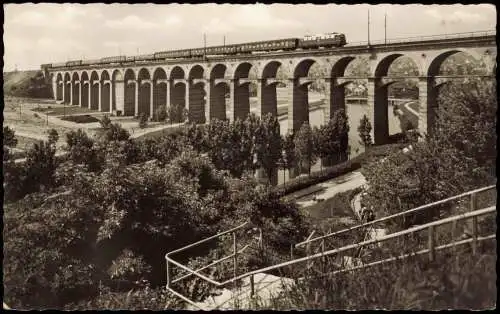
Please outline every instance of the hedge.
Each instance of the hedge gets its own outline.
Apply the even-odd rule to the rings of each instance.
[[[406,143],[396,143],[394,144],[388,144],[376,146],[372,146],[370,149],[351,159],[328,168],[321,171],[312,172],[310,176],[294,178],[287,182],[286,185],[281,185],[274,188],[274,192],[281,195],[285,195],[304,189],[308,187],[337,177],[359,169],[364,165],[372,161],[383,158],[391,153],[401,149],[407,145]]]

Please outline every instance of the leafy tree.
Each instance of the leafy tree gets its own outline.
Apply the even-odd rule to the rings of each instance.
[[[255,132],[255,142],[254,147],[258,166],[264,168],[266,172],[268,180],[270,184],[278,165],[278,163],[282,154],[282,145],[278,119],[270,114],[266,114],[260,121]]]
[[[113,125],[112,123],[107,131],[106,131],[104,136],[106,141],[124,141],[129,139],[130,135],[128,131],[121,127],[121,125],[117,123],[113,123]]]
[[[347,113],[344,109],[340,109],[335,111],[333,116],[334,124],[337,130],[339,145],[338,160],[343,161],[347,160],[347,154],[349,143],[349,135],[348,137],[350,127],[349,126]]]
[[[288,133],[282,137],[282,146],[283,150],[282,153],[282,157],[280,161],[280,165],[281,169],[285,170],[289,170],[296,166],[296,161],[295,148],[294,137],[293,133]],[[284,178],[283,182],[285,182],[285,172],[284,174]]]
[[[83,164],[87,166],[90,171],[95,171],[99,170],[103,167],[104,159],[104,150],[101,146],[96,144],[83,130],[79,129],[76,131],[71,131],[66,134],[66,140],[69,152],[69,158],[76,164]]]
[[[142,129],[147,127],[148,123],[148,117],[146,113],[142,112],[139,116],[139,121],[138,123],[140,128]]]
[[[107,114],[105,114],[101,120],[99,122],[104,129],[109,129],[112,123],[111,120]]]
[[[48,138],[48,142],[54,145],[55,145],[59,138],[58,132],[54,129],[50,129],[48,133],[49,133]]]
[[[439,98],[438,118],[433,135],[427,136],[426,141],[412,144],[411,153],[398,152],[391,155],[384,161],[376,162],[362,169],[370,186],[363,200],[374,209],[383,209],[390,214],[398,212],[435,201],[495,182],[496,135],[491,130],[496,124],[496,113],[497,103],[494,83],[475,81],[466,83],[455,83],[443,90]],[[434,215],[438,215],[440,208],[433,212],[427,212],[405,221],[403,227],[412,223],[425,221]]]
[[[167,115],[171,123],[180,123],[185,122],[188,116],[188,112],[187,110],[183,105],[179,104],[171,104],[171,105],[167,110]]]
[[[301,169],[307,169],[310,176],[311,170],[311,166],[314,162],[316,158],[313,145],[313,137],[311,128],[308,122],[304,122],[294,138],[295,149],[295,153],[299,162]]]
[[[165,105],[162,105],[158,107],[155,112],[155,120],[157,121],[164,122],[167,118],[167,110]]]
[[[361,144],[365,146],[365,151],[372,143],[371,132],[372,128],[371,124],[367,116],[365,115],[364,114],[360,121],[358,128],[358,133],[361,140],[360,143]]]
[[[71,131],[66,134],[66,141],[69,151],[71,160],[72,160],[76,163],[85,163],[89,158],[92,153],[92,149],[94,142],[81,128],[76,131]]]
[[[48,142],[41,141],[34,144],[27,152],[25,166],[25,180],[24,185],[25,193],[30,193],[38,191],[41,188],[45,190],[51,188],[54,184],[54,175],[57,164],[56,165],[55,152],[55,148]]]
[[[318,157],[322,158],[322,164],[324,163],[328,166],[332,165],[333,157],[338,155],[338,152],[340,148],[338,129],[337,129],[335,124],[335,120],[330,119],[327,124],[321,125],[319,129],[317,128],[313,129],[314,139],[315,137],[315,142],[314,146],[316,150]]]
[[[15,137],[15,131],[9,127],[8,126],[4,126],[3,131],[3,145],[5,146],[14,147],[16,146],[18,141],[17,140]]]

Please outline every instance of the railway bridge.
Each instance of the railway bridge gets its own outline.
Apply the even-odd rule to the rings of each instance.
[[[464,52],[485,63],[488,72],[485,76],[494,79],[496,68],[496,34],[492,32],[460,34],[453,36],[432,36],[401,40],[391,40],[385,43],[362,43],[331,49],[284,51],[260,54],[216,56],[205,59],[171,59],[76,66],[56,65],[43,69],[46,77],[51,79],[55,99],[62,102],[107,112],[133,116],[142,113],[152,116],[157,107],[162,105],[169,106],[174,103],[183,105],[189,110],[189,120],[198,123],[205,123],[214,118],[233,120],[246,117],[250,112],[249,84],[253,82],[257,85],[258,114],[263,115],[267,113],[277,114],[276,86],[280,83],[286,83],[288,97],[288,130],[296,131],[309,118],[308,87],[314,80],[324,80],[328,86],[324,106],[325,120],[329,120],[335,110],[345,107],[345,86],[354,79],[366,79],[368,90],[368,110],[373,127],[372,136],[376,144],[383,143],[388,137],[388,86],[397,81],[410,79],[418,82],[419,94],[419,130],[422,134],[432,132],[439,88],[445,83],[453,79],[461,79],[465,77],[439,76],[439,68],[447,58],[458,52]],[[389,66],[400,56],[408,56],[419,70],[417,76],[393,77],[388,75]],[[369,57],[369,77],[346,77],[345,70],[356,58]],[[315,62],[326,69],[327,77],[309,77],[309,70]],[[286,79],[277,79],[277,73],[280,68]],[[258,72],[257,78],[250,78],[250,70]],[[230,98],[226,109],[226,96],[228,92]]]

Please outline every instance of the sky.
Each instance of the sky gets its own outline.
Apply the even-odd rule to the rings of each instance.
[[[167,50],[203,47],[203,34],[206,34],[207,45],[222,45],[226,36],[226,44],[294,37],[301,37],[306,34],[318,34],[332,32],[345,33],[348,42],[365,41],[367,37],[367,15],[370,10],[370,39],[375,40],[384,38],[384,15],[387,14],[387,38],[407,37],[491,30],[496,28],[496,9],[492,4],[469,5],[394,5],[390,4],[370,5],[352,5],[274,4],[270,5],[258,4],[241,5],[229,4],[170,4],[166,5],[152,4],[4,4],[4,71],[39,69],[41,64],[84,59],[96,59],[108,56],[146,54]]]

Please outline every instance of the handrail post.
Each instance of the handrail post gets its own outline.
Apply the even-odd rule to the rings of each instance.
[[[237,248],[236,231],[233,231],[233,256],[234,254],[233,261],[233,272],[235,278],[237,275]]]
[[[475,216],[473,217],[472,218],[472,238],[473,236],[472,247],[473,255],[477,254],[476,253],[477,247],[477,217]],[[470,196],[470,212],[472,212],[476,210],[477,206],[477,193],[472,193]]]
[[[434,261],[435,257],[435,252],[434,248],[435,244],[434,232],[434,226],[429,226],[428,229],[428,245],[429,255],[429,259],[431,262]]]
[[[250,289],[251,287],[250,295],[252,299],[255,295],[254,279],[254,277],[253,273],[250,277]]]
[[[323,267],[322,272],[324,273],[326,269],[326,256],[323,256],[322,261],[322,269]],[[323,238],[321,242],[321,251],[323,255],[325,251],[325,239]]]
[[[476,255],[477,249],[478,230],[477,229],[477,216],[473,216],[475,217],[472,217],[472,238],[473,236],[472,245],[472,249],[473,255]]]
[[[171,283],[171,270],[168,259],[166,259],[166,267],[167,283],[167,288],[169,288]]]

